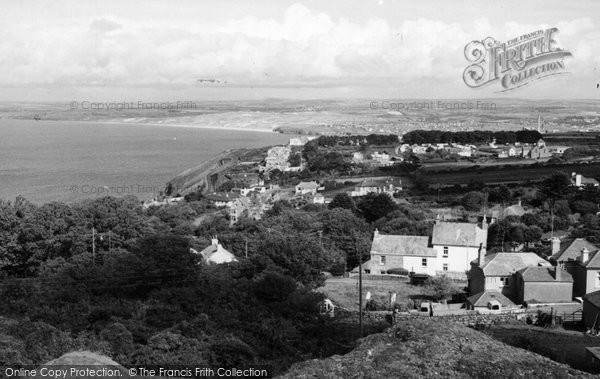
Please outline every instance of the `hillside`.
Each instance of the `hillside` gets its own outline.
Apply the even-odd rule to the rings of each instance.
[[[363,339],[357,348],[348,354],[341,356],[337,355],[323,360],[312,360],[296,364],[281,378],[371,378],[476,377],[512,377],[541,378],[594,377],[587,374],[528,351],[506,345],[482,333],[458,324],[438,319],[423,318],[399,322],[397,325],[383,333],[371,335]]]
[[[246,162],[259,163],[266,155],[267,147],[254,149],[237,149],[227,150],[217,155],[197,166],[189,169],[179,174],[167,183],[167,187],[171,187],[171,194],[179,193],[184,195],[197,189],[204,187],[204,189],[214,190],[210,185],[210,177],[223,171]]]

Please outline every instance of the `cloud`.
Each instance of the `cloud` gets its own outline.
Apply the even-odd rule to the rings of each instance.
[[[20,22],[6,21],[0,32],[0,86],[108,86],[113,85],[132,86],[161,84],[192,85],[198,78],[213,78],[227,81],[232,86],[278,86],[323,83],[349,84],[378,82],[383,83],[398,83],[421,80],[461,82],[462,71],[466,65],[462,50],[467,42],[491,35],[499,39],[520,35],[549,25],[526,25],[513,22],[495,26],[484,16],[465,23],[447,22],[425,18],[401,20],[394,24],[382,18],[375,17],[359,22],[314,11],[297,2],[289,7],[277,17],[261,18],[252,15],[217,23],[170,22],[160,19],[144,20],[107,15],[73,19],[69,22],[48,23],[42,26]],[[591,70],[589,62],[598,63],[600,46],[599,28],[588,18],[559,22],[561,44],[574,52],[573,66],[579,70]]]

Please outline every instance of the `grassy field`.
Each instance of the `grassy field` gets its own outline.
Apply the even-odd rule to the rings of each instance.
[[[419,295],[423,294],[423,287],[415,286],[403,282],[397,281],[363,280],[363,300],[368,290],[371,294],[371,298],[379,302],[389,302],[389,291],[397,293],[396,303],[407,301],[411,295]],[[318,290],[323,293],[336,304],[349,310],[358,311],[358,277],[352,278],[331,278],[327,280],[325,286]]]
[[[457,184],[467,184],[472,181],[479,181],[488,184],[517,183],[526,182],[530,180],[542,180],[557,171],[562,171],[568,174],[575,172],[588,176],[593,177],[597,176],[600,169],[600,163],[588,163],[590,164],[553,165],[545,166],[515,167],[496,169],[473,168],[472,170],[464,171],[433,172],[425,169],[423,173],[430,185],[437,188],[439,182],[444,186],[451,186]]]

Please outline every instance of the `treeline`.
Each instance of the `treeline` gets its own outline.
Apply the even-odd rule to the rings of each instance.
[[[506,131],[468,131],[454,132],[434,130],[415,130],[407,133],[402,137],[402,142],[409,144],[447,143],[470,144],[490,143],[494,138],[498,144],[511,144],[516,142],[527,143],[536,143],[542,136],[539,132],[532,130]]]
[[[356,145],[371,146],[396,145],[399,141],[398,135],[392,134],[387,135],[375,134],[371,134],[366,136],[357,135],[347,136],[321,136],[315,140],[313,140],[318,146],[327,147],[339,145],[344,146]]]
[[[51,203],[39,206],[19,197],[15,202],[0,201],[0,338],[0,365],[40,365],[69,351],[85,349],[104,353],[125,366],[183,364],[229,367],[269,365],[277,375],[297,361],[345,353],[352,349],[358,337],[355,325],[340,323],[319,316],[318,307],[323,295],[313,290],[324,283],[324,271],[340,275],[357,264],[359,257],[368,260],[373,228],[388,233],[428,234],[431,215],[422,210],[396,206],[387,195],[371,195],[358,202],[342,193],[330,207],[312,204],[296,210],[284,201],[279,202],[258,221],[243,217],[234,227],[230,226],[227,212],[210,207],[204,199],[144,210],[134,197],[115,198],[107,197],[75,204]],[[207,265],[190,248],[200,251],[211,244],[210,238],[216,235],[223,246],[237,256],[239,262],[221,265]],[[370,331],[379,331],[387,325],[377,323]]]

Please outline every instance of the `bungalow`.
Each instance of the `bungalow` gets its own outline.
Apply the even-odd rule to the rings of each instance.
[[[313,181],[309,182],[300,182],[295,188],[295,194],[297,195],[301,195],[310,194],[314,195],[316,194],[318,189],[319,189],[319,184]]]
[[[190,252],[202,255],[204,261],[208,264],[220,264],[224,263],[237,262],[237,260],[234,255],[225,249],[218,241],[217,237],[214,237],[211,242],[211,245],[204,249],[199,253],[192,248]]]
[[[527,267],[518,271],[516,275],[517,299],[517,303],[552,303],[569,302],[572,300],[573,286],[573,277],[561,266],[556,266],[552,267]]]
[[[369,274],[386,274],[388,270],[395,269],[402,269],[420,274],[435,275],[436,271],[436,260],[437,256],[436,251],[429,247],[429,237],[425,236],[384,235],[375,230],[371,248],[370,260],[366,263],[364,267],[369,270]]]

